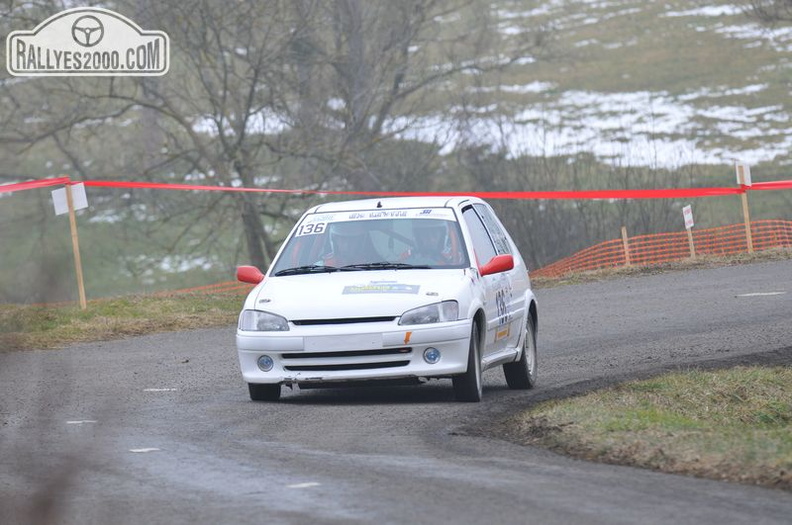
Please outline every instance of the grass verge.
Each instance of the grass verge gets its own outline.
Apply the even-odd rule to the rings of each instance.
[[[54,306],[16,305],[0,305],[0,351],[55,348],[74,343],[107,340],[159,332],[234,325],[244,298],[234,294],[181,294],[165,296],[129,296],[91,301],[84,312],[75,304]]]
[[[570,399],[546,402],[507,421],[510,436],[524,443],[543,447],[586,460],[643,467],[662,471],[792,490],[792,367],[736,367],[717,371],[692,371],[666,375],[649,380],[630,382]]]

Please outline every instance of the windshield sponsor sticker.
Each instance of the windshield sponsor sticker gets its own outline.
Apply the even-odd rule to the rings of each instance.
[[[160,76],[166,74],[169,68],[169,36],[161,31],[145,31],[129,18],[108,9],[96,7],[78,7],[60,12],[50,17],[31,30],[17,30],[10,33],[6,41],[6,64],[8,72],[15,76]]]
[[[348,212],[326,213],[317,214],[306,216],[302,224],[317,223],[343,222],[350,221],[358,221],[382,219],[440,219],[454,221],[455,217],[453,210],[445,208],[438,208],[434,209],[412,209],[390,210],[382,210],[355,212]]]
[[[409,216],[407,210],[392,210],[388,211],[376,211],[359,213],[361,212],[356,212],[349,215],[349,220],[364,219],[396,218],[405,218]]]
[[[453,220],[455,219],[454,213],[451,209],[443,208],[438,208],[434,209],[411,209],[389,210],[381,210],[357,212],[351,212],[347,217],[348,220],[361,220],[398,218],[427,218]]]
[[[421,285],[412,285],[400,283],[393,281],[373,281],[367,284],[345,286],[342,293],[346,295],[357,294],[368,294],[391,293],[418,294]]]
[[[320,213],[322,214],[315,214],[309,215],[305,218],[304,223],[327,222],[332,222],[337,220],[336,214]]]

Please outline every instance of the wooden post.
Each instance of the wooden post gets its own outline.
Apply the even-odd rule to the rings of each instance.
[[[623,243],[624,252],[625,260],[625,266],[631,266],[628,238],[627,234],[627,230],[625,226],[621,226],[621,232]]]
[[[694,242],[693,241],[692,229],[695,224],[693,217],[692,205],[688,205],[682,208],[682,212],[689,243],[689,248],[691,256],[691,260],[696,258]]]
[[[73,249],[79,296],[80,306],[82,310],[87,310],[87,304],[85,292],[78,237],[71,183],[65,185],[69,217]]]
[[[753,253],[754,249],[752,239],[751,225],[749,208],[748,204],[747,191],[741,194],[743,212],[745,224],[746,236],[746,241],[747,245],[748,253]]]
[[[696,259],[696,255],[695,248],[693,240],[692,229],[688,228],[686,229],[688,238],[691,257],[692,259]]]
[[[738,182],[741,186],[743,190],[741,194],[742,207],[745,225],[746,237],[746,241],[748,253],[754,253],[754,248],[752,238],[750,215],[748,202],[747,191],[745,191],[746,183],[745,165],[738,163],[736,167]]]

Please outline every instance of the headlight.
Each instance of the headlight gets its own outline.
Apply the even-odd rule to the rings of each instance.
[[[243,310],[240,314],[238,326],[240,330],[247,331],[289,331],[288,322],[284,317],[264,311],[250,310]]]
[[[458,319],[459,309],[457,301],[445,301],[410,310],[404,313],[401,317],[399,324],[402,325],[426,324],[450,321],[455,321]]]

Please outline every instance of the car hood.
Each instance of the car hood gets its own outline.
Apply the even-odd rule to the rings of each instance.
[[[467,270],[434,270],[400,270],[341,272],[277,277],[268,277],[251,295],[245,307],[273,312],[290,319],[314,319],[399,316],[405,311],[416,307],[459,297],[460,287],[468,287],[472,281]]]

